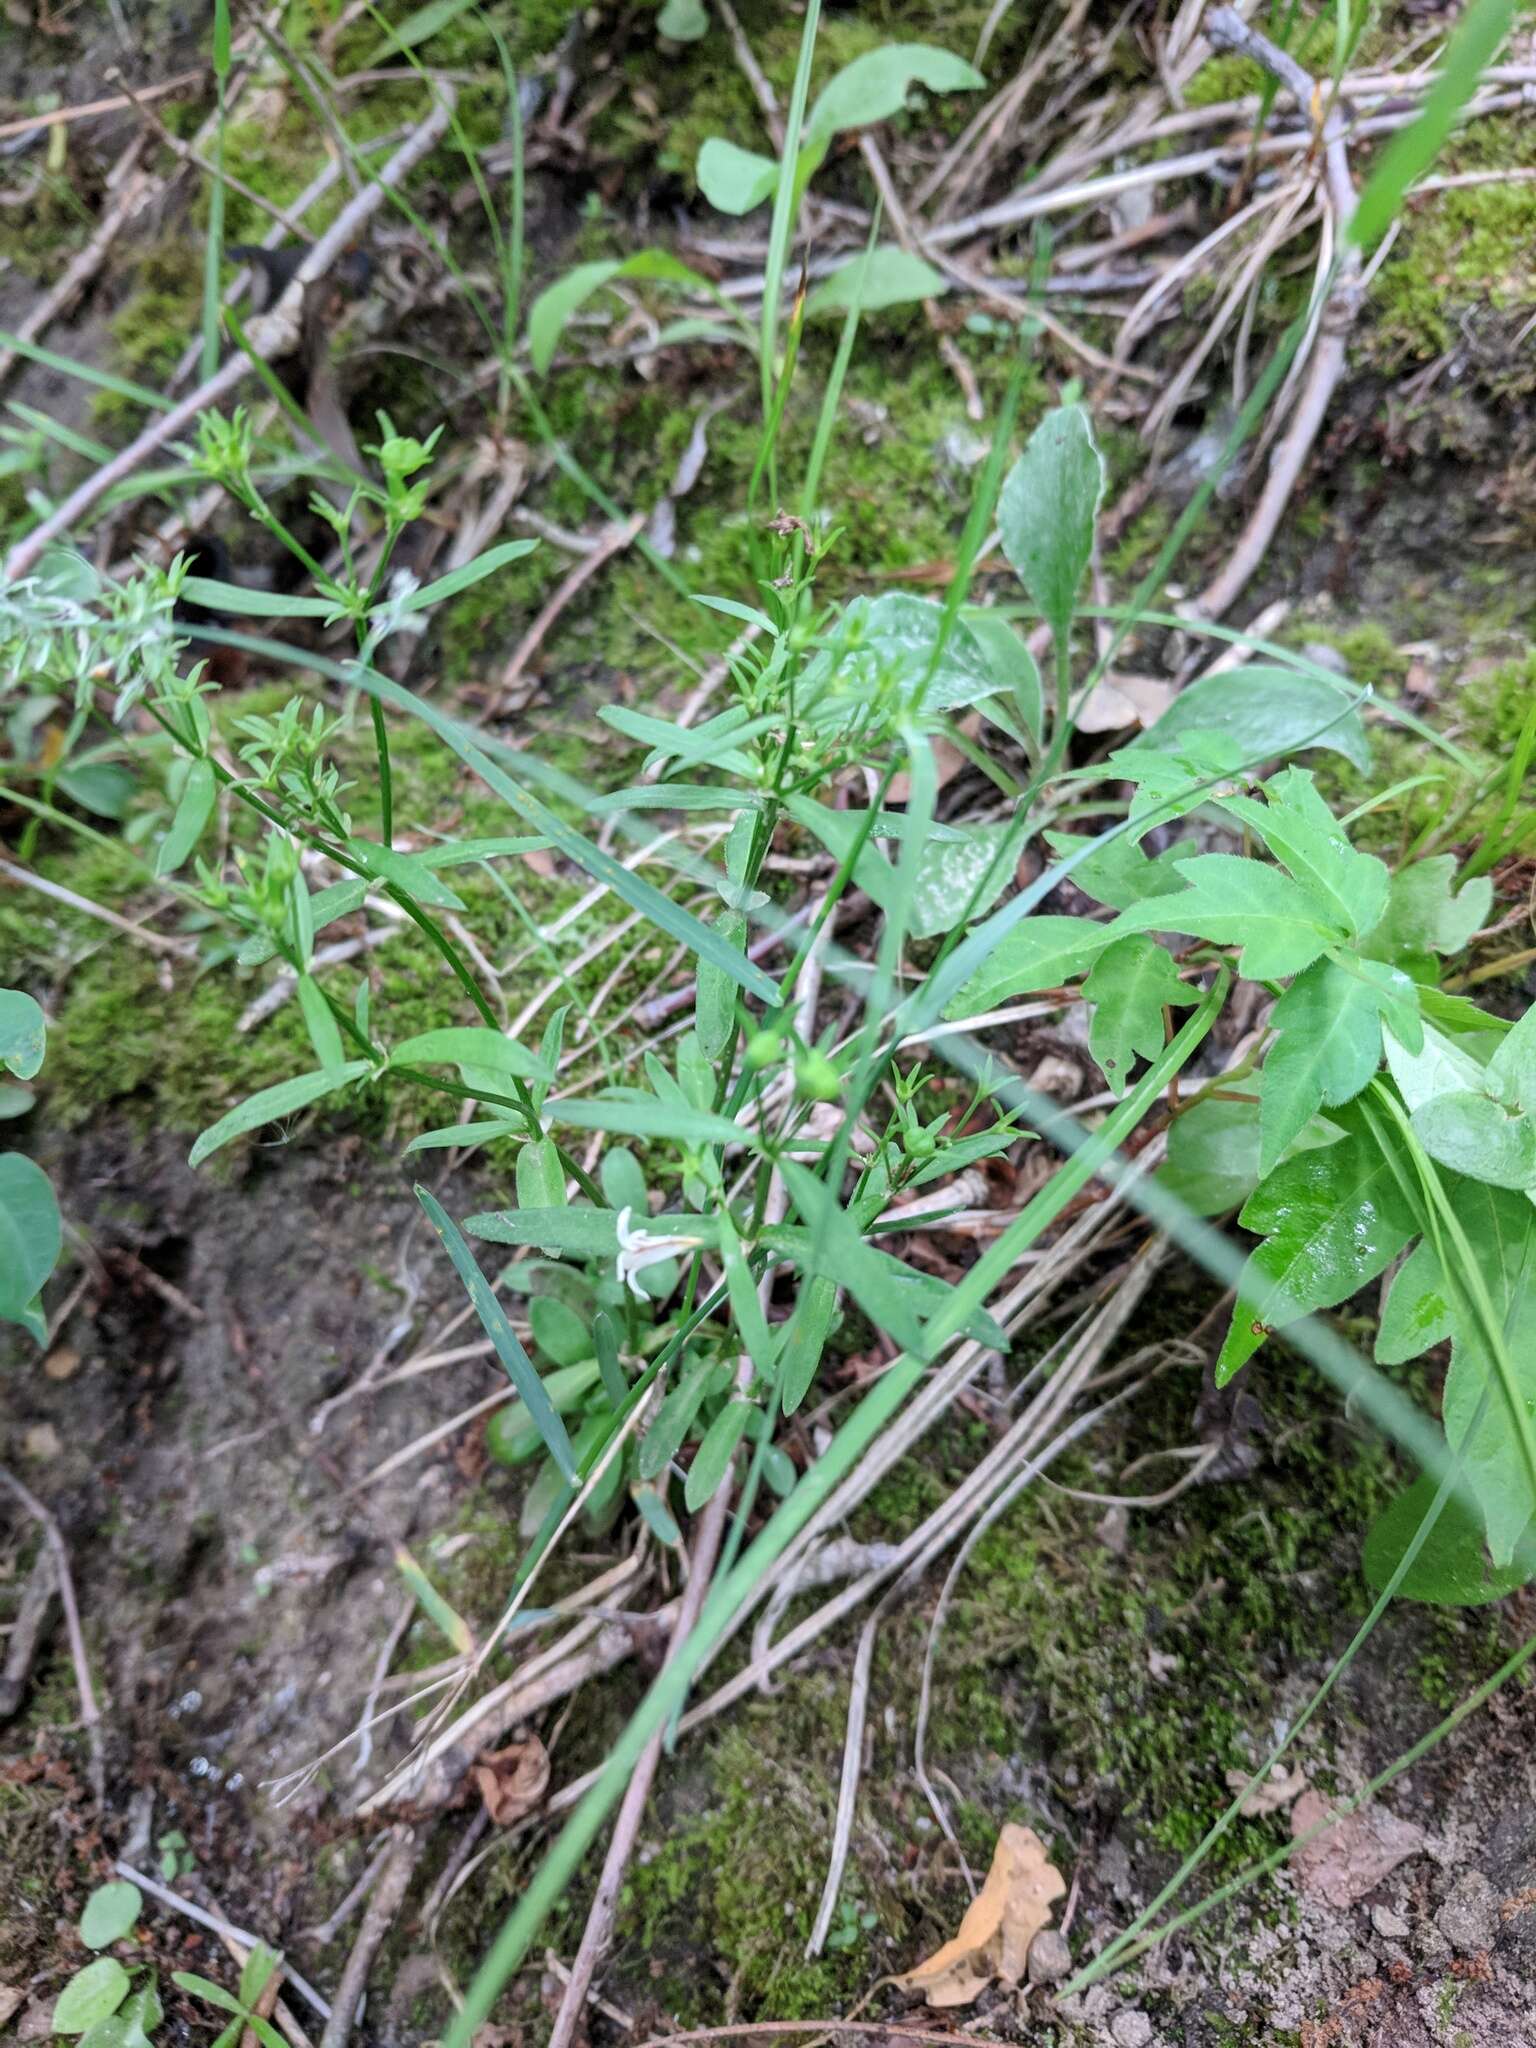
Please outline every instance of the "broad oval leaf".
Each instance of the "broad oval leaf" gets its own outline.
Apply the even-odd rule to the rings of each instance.
[[[336,1068],[307,1073],[255,1093],[199,1135],[189,1155],[189,1164],[194,1168],[232,1139],[306,1107],[325,1096],[337,1092],[370,1070],[370,1061],[356,1060]]]
[[[1165,750],[1182,735],[1198,731],[1222,734],[1238,742],[1245,759],[1254,760],[1287,756],[1313,746],[1341,753],[1364,772],[1371,766],[1370,750],[1355,702],[1359,694],[1343,683],[1281,667],[1247,666],[1198,679],[1179,694],[1164,715],[1132,745]]]
[[[805,315],[806,319],[844,314],[857,304],[862,314],[942,296],[950,288],[946,276],[923,258],[896,245],[882,245],[855,258],[824,279],[807,297]]]
[[[864,709],[878,690],[893,690],[903,704],[931,712],[971,705],[998,693],[1001,685],[970,628],[957,618],[946,624],[943,605],[902,592],[890,592],[873,599],[857,598],[845,610],[836,642],[808,665],[803,688],[821,715],[840,714],[852,704]]]
[[[116,2012],[130,1988],[130,1980],[124,1967],[114,1958],[101,1956],[78,1972],[60,1994],[52,2018],[53,2032],[64,2035],[81,2035]]]
[[[127,1935],[137,1922],[142,1906],[142,1895],[137,1885],[125,1880],[116,1880],[97,1887],[89,1896],[79,1924],[80,1937],[88,1948],[103,1949]]]
[[[1479,1092],[1464,1090],[1439,1094],[1412,1111],[1411,1122],[1416,1136],[1433,1159],[1457,1172],[1496,1187],[1517,1190],[1536,1187],[1536,1127],[1525,1114],[1513,1112]]]
[[[6,988],[0,990],[0,1063],[19,1079],[28,1080],[35,1076],[42,1066],[46,1047],[46,1017],[33,997],[23,991]]]
[[[710,137],[701,145],[694,172],[701,191],[711,206],[734,217],[746,214],[773,197],[780,171],[777,161],[718,137]]]
[[[836,132],[870,126],[903,112],[911,86],[920,85],[933,92],[972,91],[985,87],[984,76],[957,54],[938,46],[910,43],[885,45],[852,60],[829,81],[812,106],[804,127],[807,144],[825,143]]]
[[[1004,551],[1060,645],[1068,635],[1079,589],[1091,558],[1095,523],[1104,482],[1104,467],[1086,410],[1080,404],[1058,407],[1042,420],[1003,484],[997,515]]]
[[[536,1296],[529,1302],[529,1312],[532,1334],[541,1352],[556,1366],[569,1367],[594,1358],[594,1345],[590,1330],[580,1315],[564,1301],[552,1296]]]
[[[18,1153],[0,1154],[0,1319],[21,1324],[41,1343],[47,1332],[35,1300],[57,1261],[62,1245],[62,1228],[57,1200],[47,1175],[30,1159]]]
[[[1536,1576],[1536,1542],[1528,1538],[1511,1564],[1496,1569],[1489,1558],[1480,1522],[1453,1494],[1443,1503],[1435,1523],[1397,1587],[1397,1597],[1442,1606],[1479,1606],[1504,1597]],[[1377,1592],[1385,1588],[1434,1504],[1439,1488],[1431,1476],[1423,1475],[1381,1513],[1366,1536],[1362,1562],[1366,1580]]]

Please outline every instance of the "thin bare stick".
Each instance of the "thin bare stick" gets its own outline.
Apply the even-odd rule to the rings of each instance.
[[[1356,201],[1347,156],[1345,118],[1336,101],[1323,124],[1324,180],[1338,260],[1321,311],[1311,365],[1287,430],[1275,448],[1261,496],[1222,570],[1192,604],[1191,612],[1207,619],[1221,618],[1237,599],[1259,567],[1280,524],[1345,369],[1348,338],[1363,302],[1360,281],[1361,252],[1346,234]],[[1241,19],[1233,7],[1221,6],[1206,15],[1204,32],[1215,47],[1251,56],[1283,84],[1305,114],[1310,112],[1320,90],[1295,61]]]
[[[46,1543],[52,1553],[84,1725],[90,1749],[90,1772],[93,1794],[98,1808],[105,1803],[105,1764],[100,1710],[96,1697],[75,1594],[68,1550],[57,1521],[51,1511],[8,1469],[0,1465],[0,1481],[43,1530]]]
[[[124,109],[129,103],[127,96],[119,94],[87,103],[54,109],[0,123],[0,141],[39,130],[70,124]],[[199,83],[206,75],[201,69],[179,73],[168,80],[138,89],[139,100],[157,99],[170,96],[189,85]]]
[[[261,1944],[261,1937],[238,1927],[219,1914],[195,1903],[132,1867],[122,1859],[114,1865],[115,1874],[133,1883],[144,1893],[170,1909],[218,1934],[221,1939],[232,1940],[250,1950]],[[332,2006],[297,1972],[285,1962],[284,1968],[287,1981],[322,2019],[329,2019]]]
[[[717,10],[726,27],[738,65],[751,88],[763,116],[776,151],[782,153],[785,138],[782,118],[773,88],[758,64],[742,25],[730,0],[716,0]]]
[[[34,567],[51,542],[71,531],[108,491],[131,476],[146,459],[193,424],[199,414],[221,401],[253,372],[252,355],[265,360],[291,352],[300,339],[306,287],[328,273],[337,258],[353,243],[391,190],[433,148],[446,129],[457,101],[453,87],[439,82],[431,111],[360,194],[350,201],[305,257],[291,284],[271,310],[252,321],[246,329],[251,355],[238,348],[210,378],[170,411],[157,415],[133,441],[84,480],[55,510],[12,548],[3,569],[4,580],[15,582]]]
[[[302,1931],[299,1938],[309,1944],[323,1948],[328,1946],[370,1893],[394,1847],[393,1841],[387,1836],[366,1864],[362,1873],[332,1914],[323,1922]]]
[[[196,952],[196,941],[167,936],[154,932],[83,896],[0,857],[0,874],[18,885],[29,888],[78,912],[106,923],[158,952],[184,958],[191,958]]]
[[[376,1882],[357,1940],[348,1958],[321,2041],[320,2048],[344,2048],[351,2032],[353,2020],[377,1952],[388,1934],[409,1885],[425,1841],[425,1829],[403,1825],[395,1831],[389,1858]]]

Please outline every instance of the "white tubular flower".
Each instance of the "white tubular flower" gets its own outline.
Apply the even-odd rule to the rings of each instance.
[[[652,1235],[635,1228],[631,1225],[632,1208],[627,1206],[618,1212],[616,1223],[619,1246],[616,1261],[616,1276],[621,1286],[627,1286],[636,1299],[647,1299],[636,1278],[640,1272],[675,1256],[699,1248],[705,1241],[700,1237],[683,1234]]]

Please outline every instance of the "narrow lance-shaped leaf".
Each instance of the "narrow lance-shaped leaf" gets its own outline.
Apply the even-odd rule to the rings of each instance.
[[[343,1088],[370,1070],[370,1062],[360,1059],[329,1069],[302,1075],[255,1093],[199,1135],[189,1155],[189,1164],[195,1167],[234,1138],[289,1115]]]
[[[415,1193],[449,1255],[505,1371],[524,1404],[556,1466],[569,1485],[579,1482],[569,1438],[540,1378],[460,1231],[431,1191],[418,1184]]]

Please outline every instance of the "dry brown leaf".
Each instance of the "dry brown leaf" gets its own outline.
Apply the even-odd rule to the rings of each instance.
[[[1079,730],[1090,733],[1116,731],[1134,726],[1151,727],[1170,706],[1174,693],[1172,686],[1155,678],[1133,675],[1117,675],[1102,680],[1079,709],[1075,722]]]
[[[1286,1773],[1276,1764],[1270,1778],[1259,1786],[1243,1801],[1240,1810],[1243,1816],[1253,1818],[1266,1817],[1289,1805],[1307,1789],[1306,1775],[1298,1768]],[[1248,1782],[1250,1774],[1239,1769],[1229,1769],[1226,1774],[1226,1784],[1233,1793],[1241,1792]]]
[[[1342,1817],[1317,1838],[1296,1851],[1294,1866],[1303,1889],[1341,1909],[1354,1905],[1403,1861],[1424,1851],[1427,1839],[1423,1830],[1375,1804]],[[1332,1808],[1318,1792],[1309,1790],[1298,1800],[1291,1814],[1291,1835],[1298,1838],[1327,1818]]]
[[[1011,1822],[1002,1828],[985,1885],[965,1913],[956,1937],[896,1982],[900,1988],[921,1991],[930,2008],[968,2006],[994,1978],[1011,1989],[1022,1981],[1030,1943],[1051,1918],[1051,1903],[1067,1890],[1062,1876],[1048,1860],[1044,1845],[1031,1829]]]
[[[13,2015],[26,2002],[27,1994],[23,1988],[0,1983],[0,2027],[4,2027]]]
[[[470,1771],[492,1823],[499,1826],[511,1825],[538,1806],[548,1788],[551,1771],[549,1755],[538,1737],[532,1735],[497,1751],[481,1753]]]

